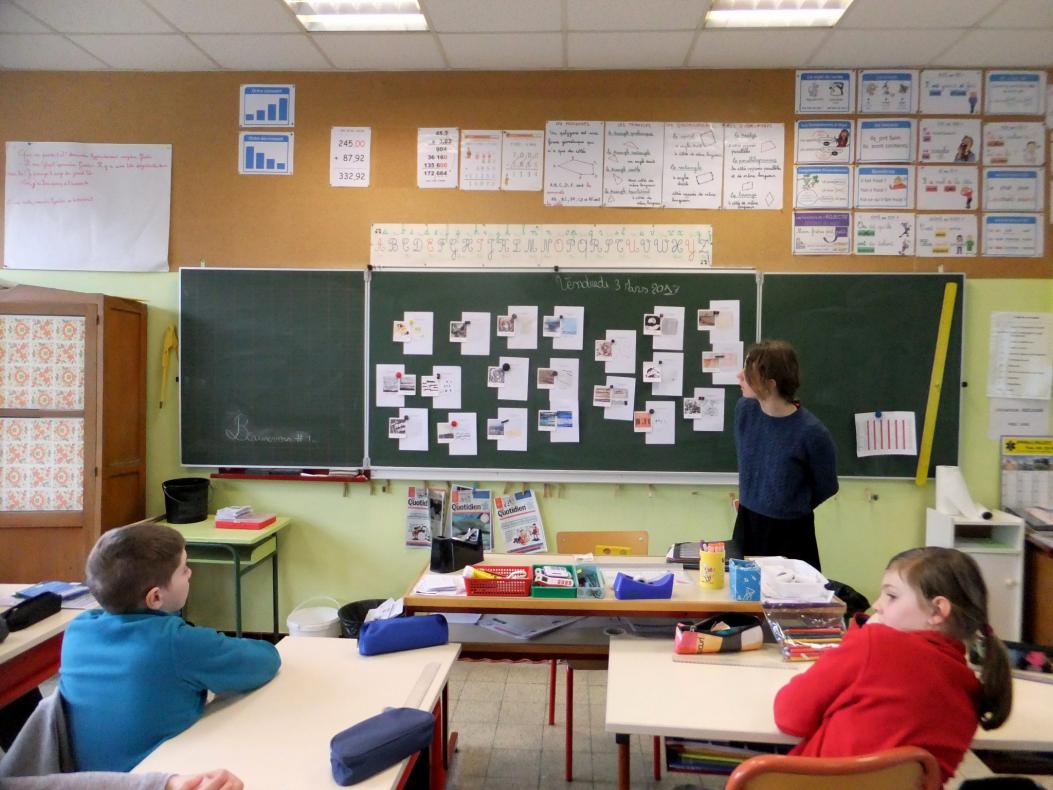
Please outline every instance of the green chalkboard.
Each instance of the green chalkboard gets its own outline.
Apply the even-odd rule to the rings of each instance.
[[[187,466],[242,467],[358,467],[363,464],[364,436],[363,391],[364,357],[364,280],[362,270],[324,270],[182,269],[180,279],[180,348],[181,462]]]
[[[724,432],[696,432],[682,414],[682,398],[653,396],[651,384],[640,381],[643,362],[652,359],[652,337],[642,334],[643,316],[659,306],[684,307],[683,348],[683,393],[689,396],[695,387],[713,387],[711,375],[702,371],[702,352],[712,350],[709,333],[697,328],[697,309],[709,307],[711,300],[738,300],[740,337],[747,345],[756,338],[757,276],[751,271],[735,272],[633,271],[608,272],[500,271],[384,271],[372,271],[369,287],[370,367],[369,461],[376,474],[434,470],[529,471],[567,479],[589,479],[589,473],[621,473],[624,479],[669,479],[701,473],[735,473],[736,462],[731,419],[740,391],[737,385],[726,385]],[[675,445],[648,445],[630,421],[604,419],[604,409],[593,405],[593,387],[606,384],[605,365],[594,360],[595,341],[604,338],[608,329],[636,330],[636,363],[630,377],[636,378],[634,407],[643,411],[647,399],[675,403]],[[436,426],[449,412],[430,408],[431,400],[420,395],[420,376],[431,374],[433,365],[460,365],[462,381],[461,411],[477,414],[477,456],[451,456],[448,445],[437,443]],[[553,314],[557,305],[584,307],[583,350],[553,350],[553,340],[537,328],[537,349],[508,349],[507,338],[495,336],[497,316],[508,314],[510,305],[537,305],[540,319]],[[552,358],[579,359],[578,397],[580,422],[580,442],[556,443],[537,427],[537,411],[549,408],[549,391],[536,387],[536,369],[549,366]],[[398,408],[375,406],[377,364],[405,364],[405,372],[419,377],[415,395],[405,397],[405,407],[429,409],[427,451],[400,451],[398,440],[389,438],[389,418],[398,416]],[[498,390],[487,385],[487,367],[497,365],[500,356],[528,358],[530,368],[527,401],[498,400]],[[497,442],[486,438],[486,423],[501,407],[528,409],[527,451],[497,450]],[[482,356],[462,355],[462,348],[449,340],[449,322],[460,319],[463,311],[491,313],[489,354]],[[432,355],[409,355],[393,337],[393,323],[403,319],[407,311],[433,312],[435,329]]]
[[[918,458],[913,456],[856,456],[855,413],[905,411],[915,412],[918,444],[921,440],[945,287],[951,282],[957,285],[945,371],[941,384],[936,430],[928,476],[934,475],[935,465],[957,465],[962,354],[963,274],[770,274],[764,276],[762,290],[762,337],[785,340],[797,347],[802,369],[801,402],[828,426],[838,447],[838,476],[915,477]]]

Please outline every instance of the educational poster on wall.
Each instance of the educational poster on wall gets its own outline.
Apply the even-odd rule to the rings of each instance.
[[[4,237],[4,266],[15,269],[85,270],[90,271],[168,271],[168,258],[172,157],[171,145],[98,144],[9,141],[6,145]]]
[[[1053,508],[1053,438],[1043,434],[1049,431],[1047,419],[1045,431],[1041,431],[1001,436],[1001,508],[1026,508],[1032,511],[1024,514],[1031,520],[1048,525],[1053,517],[1049,511]]]
[[[758,123],[754,124],[725,124],[724,188],[723,209],[753,209],[782,210],[785,134],[783,123]]]
[[[919,123],[919,160],[923,163],[976,163],[980,148],[981,140],[981,123],[979,119],[922,118]]]
[[[295,125],[295,84],[244,84],[240,86],[239,125],[244,128],[255,127],[291,127]]]
[[[851,203],[852,167],[845,165],[808,165],[794,167],[794,208],[849,208]]]
[[[862,208],[905,209],[914,208],[914,166],[859,166],[856,175],[856,190],[855,207]]]
[[[917,216],[917,256],[922,257],[971,257],[977,254],[976,244],[978,223],[976,214],[923,214]]]
[[[847,255],[851,253],[850,226],[851,212],[826,212],[794,211],[792,254],[797,255]]]
[[[501,174],[502,133],[498,130],[462,130],[460,137],[460,189],[467,191],[495,191],[500,188]]]
[[[911,213],[895,213],[855,212],[854,217],[854,242],[853,253],[859,255],[882,255],[913,256],[915,249],[915,215]]]
[[[984,142],[983,161],[985,165],[1041,165],[1045,163],[1044,134],[1044,125],[1039,122],[1009,122],[1007,123],[985,123],[983,129]]]
[[[852,155],[853,121],[845,119],[839,120],[824,120],[797,121],[795,125],[795,161],[800,164],[816,164],[851,163],[853,159]]]
[[[330,142],[330,187],[367,188],[370,184],[371,156],[371,127],[332,127]]]
[[[859,102],[858,113],[863,114],[909,114],[917,111],[918,101],[918,72],[911,70],[862,70],[859,74]]]
[[[993,70],[987,72],[985,90],[985,112],[990,115],[1043,115],[1045,111],[1046,75],[1044,71],[1005,71]]]
[[[1044,189],[1043,170],[1031,168],[984,168],[983,205],[985,211],[1036,212],[1044,210]]]
[[[977,197],[979,174],[979,168],[972,166],[922,166],[917,168],[918,185],[917,190],[916,208],[920,210],[967,210],[979,208]]]
[[[1043,223],[1041,214],[983,214],[983,255],[1001,257],[1042,257],[1044,248]]]
[[[459,130],[455,128],[418,128],[417,151],[417,188],[456,188],[458,184],[458,158]]]
[[[724,145],[724,133],[722,124],[698,123],[666,123],[664,127],[663,206],[670,208],[719,209],[721,204]]]
[[[915,144],[915,123],[912,119],[863,120],[859,121],[859,127],[856,158],[858,162],[892,163],[913,161]]]
[[[285,133],[239,132],[238,174],[242,175],[266,175],[285,176],[292,175],[294,162],[294,133]]]
[[[992,312],[990,322],[989,359],[986,395],[991,398],[1049,400],[1053,383],[1053,363],[1051,351],[1051,321],[1053,314],[1046,312],[1005,312]]]
[[[662,123],[640,122],[607,122],[605,126],[604,151],[603,205],[613,207],[658,207],[662,205],[662,185],[664,130]]]
[[[935,69],[921,71],[920,112],[924,114],[974,115],[978,113],[982,88],[982,70],[953,70]]]
[[[851,113],[854,109],[854,93],[855,71],[811,70],[798,70],[796,74],[795,107],[796,114],[840,113]]]
[[[545,206],[602,206],[603,185],[604,121],[548,121],[546,125],[546,134],[544,200]]]
[[[501,168],[501,189],[507,191],[541,191],[543,184],[544,130],[505,130],[502,137]]]

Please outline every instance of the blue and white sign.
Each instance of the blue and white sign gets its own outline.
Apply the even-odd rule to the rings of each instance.
[[[862,70],[860,75],[858,112],[862,114],[900,114],[917,112],[918,102],[918,71]]]
[[[886,119],[881,120],[860,120],[859,125],[856,158],[857,162],[911,162],[914,158],[916,132],[915,121],[910,119]]]
[[[982,93],[982,70],[923,70],[921,74],[920,112],[924,114],[977,115],[980,111],[980,97]]]
[[[795,162],[802,164],[819,164],[852,163],[852,147],[854,127],[852,119],[832,120],[800,120],[795,123]]]
[[[294,133],[260,133],[240,132],[239,137],[239,174],[280,175],[291,175],[293,171]]]
[[[894,167],[877,167],[859,166],[856,175],[856,192],[855,207],[867,209],[871,208],[910,209],[914,207],[914,166]]]
[[[852,179],[852,168],[847,165],[820,165],[818,166],[795,166],[794,171],[794,207],[799,208],[850,208]]]
[[[800,70],[796,72],[796,89],[795,110],[797,114],[832,113],[851,113],[854,108],[854,90],[855,72],[845,70],[840,71],[828,70],[816,71]]]
[[[985,211],[995,211],[1034,212],[1043,210],[1044,190],[1041,170],[1025,168],[1017,169],[984,168],[983,206]]]
[[[1042,71],[989,71],[986,78],[985,99],[985,113],[990,114],[1015,115],[1043,115],[1045,110],[1046,86],[1046,74]]]
[[[250,84],[241,86],[240,96],[239,125],[243,127],[293,127],[295,118],[295,86],[290,84],[284,85]]]
[[[1037,214],[984,214],[983,219],[983,232],[982,237],[983,255],[1013,257],[1042,257],[1044,244],[1042,216]]]

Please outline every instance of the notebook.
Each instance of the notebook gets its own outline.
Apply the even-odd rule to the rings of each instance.
[[[49,581],[39,583],[30,587],[15,592],[16,597],[27,599],[45,592],[51,592],[57,594],[64,600],[69,600],[89,592],[88,587],[81,583],[74,583],[58,581]]]

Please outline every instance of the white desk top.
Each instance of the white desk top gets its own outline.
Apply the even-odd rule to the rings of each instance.
[[[749,653],[735,654],[736,665],[673,662],[671,640],[615,638],[610,641],[606,719],[607,732],[754,741],[770,743],[795,743],[798,739],[779,732],[773,719],[773,696],[797,672],[806,670],[811,663],[792,664],[790,669],[773,665],[760,656],[756,667],[746,664]],[[977,730],[971,748],[1015,750],[1053,750],[1053,684],[1014,679],[1014,700],[1012,716],[1001,728],[990,731]]]
[[[195,726],[161,745],[136,768],[134,772],[162,771],[192,773],[226,767],[254,790],[308,790],[338,787],[331,776],[329,743],[332,735],[382,711],[385,706],[405,706],[425,668],[433,662],[438,667],[420,703],[410,700],[409,705],[432,711],[461,648],[454,644],[371,657],[359,656],[355,639],[286,637],[277,645],[283,664],[276,678],[258,690],[211,703]],[[404,762],[354,786],[366,790],[396,787]]]
[[[5,662],[63,632],[70,621],[80,614],[80,610],[64,609],[25,629],[10,633],[4,642],[0,644],[0,663]],[[0,584],[0,599],[6,599],[19,590],[32,586],[28,583],[20,584]],[[0,609],[6,609],[6,606],[0,606]]]

